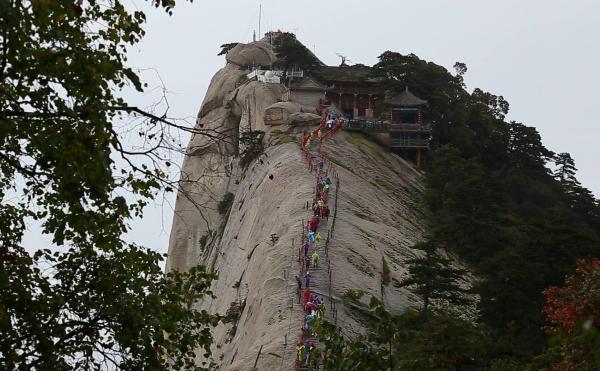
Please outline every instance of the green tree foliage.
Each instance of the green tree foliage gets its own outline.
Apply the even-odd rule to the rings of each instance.
[[[382,54],[374,68],[374,74],[381,78],[383,88],[401,93],[406,85],[417,95],[429,102],[424,113],[426,120],[432,124],[432,146],[425,177],[426,188],[424,199],[431,212],[429,229],[432,238],[458,253],[461,258],[472,266],[479,279],[474,288],[479,297],[480,318],[495,341],[512,357],[526,359],[541,351],[545,345],[541,312],[544,302],[542,292],[546,287],[559,284],[566,273],[572,271],[577,259],[597,256],[600,252],[599,204],[590,191],[581,186],[575,177],[575,164],[568,154],[554,154],[544,146],[538,131],[521,123],[504,121],[510,105],[504,98],[478,89],[469,94],[465,89],[463,78],[467,66],[455,64],[456,75],[450,74],[445,68],[412,55],[403,55],[389,51]],[[552,172],[549,167],[553,162],[556,168]]]
[[[313,53],[297,40],[295,34],[286,32],[274,39],[274,49],[277,59],[275,66],[282,69],[285,73],[293,68],[304,70],[305,72],[309,72],[315,69],[320,63]]]
[[[556,167],[554,174],[555,179],[562,185],[568,187],[575,185],[580,185],[575,176],[577,171],[574,160],[572,158],[569,153],[560,153],[555,155],[554,160]]]
[[[372,299],[370,306],[372,315],[368,322],[366,334],[351,340],[342,337],[330,323],[324,323],[321,327],[321,340],[325,344],[324,370],[347,370],[351,369],[372,370],[482,370],[501,359],[494,354],[494,345],[479,326],[458,317],[453,311],[437,311],[423,322],[417,312],[409,311],[399,316],[392,315],[384,309],[379,301]]]
[[[460,82],[463,87],[465,87],[464,80],[464,76],[468,69],[466,64],[462,62],[455,62],[454,66],[452,67],[455,69],[456,77]]]
[[[454,147],[447,145],[436,150],[433,154],[430,167],[444,169],[444,172],[430,172],[426,178],[428,190],[425,195],[425,201],[433,212],[433,218],[430,229],[432,233],[462,255],[481,258],[486,250],[481,247],[482,242],[491,249],[501,242],[496,238],[503,222],[500,216],[500,206],[502,202],[497,191],[489,180],[485,170],[481,163],[474,159],[465,159],[460,151]],[[497,232],[490,235],[490,230]]]
[[[560,185],[564,195],[564,201],[576,214],[583,215],[596,230],[600,229],[600,208],[592,193],[587,189],[581,186],[575,175],[577,171],[574,161],[569,153],[559,153],[554,156],[554,163],[556,167],[553,176]]]
[[[220,318],[192,308],[195,301],[212,295],[209,288],[213,276],[200,266],[188,272],[163,274],[160,263],[163,256],[122,240],[132,217],[141,215],[144,206],[160,189],[169,190],[160,164],[170,166],[156,151],[165,146],[165,133],[139,134],[156,143],[148,151],[128,151],[113,123],[125,113],[135,111],[151,119],[140,126],[157,127],[165,119],[129,106],[118,94],[123,87],[130,86],[142,92],[143,85],[135,71],[126,65],[126,49],[144,36],[145,13],[138,11],[129,12],[121,1],[0,1],[0,200],[0,370],[82,370],[116,368],[125,370],[194,368],[197,349],[202,348],[204,357],[210,356],[211,329]],[[60,250],[40,249],[33,254],[25,250],[21,241],[29,220],[37,220]],[[151,3],[171,14],[175,0],[155,0]],[[152,159],[149,164],[141,164],[131,157],[137,154]]]
[[[465,274],[464,270],[453,268],[450,260],[438,254],[435,242],[429,241],[416,244],[413,248],[421,251],[425,254],[420,257],[412,258],[405,262],[408,267],[409,277],[400,281],[400,286],[405,286],[410,287],[412,292],[420,297],[423,303],[422,314],[426,317],[430,309],[430,303],[442,300],[448,303],[458,305],[468,304],[465,294],[466,290],[460,286],[460,282]]]
[[[221,51],[217,54],[218,56],[222,55],[226,55],[229,51],[239,44],[240,43],[234,42],[236,43],[226,43],[221,45]]]
[[[476,87],[470,97],[475,101],[473,102],[478,102],[489,108],[492,115],[497,118],[503,119],[509,110],[509,103],[501,96],[497,96],[482,90]],[[461,72],[466,70],[466,65],[463,71],[461,68]],[[462,77],[462,74],[458,75]]]

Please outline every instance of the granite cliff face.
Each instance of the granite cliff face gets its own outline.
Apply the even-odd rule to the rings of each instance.
[[[227,136],[225,141],[197,135],[190,140],[181,175],[183,191],[178,194],[170,240],[167,270],[186,270],[197,264],[205,264],[218,272],[219,278],[212,287],[217,299],[196,304],[201,308],[224,314],[232,307],[232,321],[216,328],[215,359],[223,370],[251,370],[261,346],[264,346],[256,366],[262,370],[282,370],[292,368],[303,315],[297,301],[295,276],[298,272],[298,249],[303,223],[309,215],[305,204],[313,197],[315,176],[309,170],[299,146],[299,140],[305,127],[292,124],[264,125],[265,109],[283,99],[286,90],[282,85],[245,80],[246,66],[253,64],[270,64],[274,57],[268,43],[260,42],[238,45],[227,54],[227,65],[214,75],[200,111],[196,127]],[[337,323],[345,334],[351,335],[361,331],[360,317],[353,308],[344,306],[340,299],[346,290],[364,290],[366,302],[371,295],[381,298],[390,311],[398,313],[417,300],[405,290],[397,287],[397,283],[406,273],[402,262],[414,254],[410,247],[423,237],[422,213],[415,199],[422,190],[420,174],[407,162],[359,134],[340,131],[322,145],[330,164],[336,168],[339,177],[338,210],[334,236],[329,245],[329,261],[332,273],[331,292],[338,309]],[[237,154],[241,132],[260,129],[265,132],[265,154],[242,171]],[[234,195],[230,210],[220,213],[218,206],[228,192]],[[290,103],[290,116],[294,117],[298,106]],[[302,113],[309,113],[315,107],[302,107]],[[317,290],[328,291],[328,287],[320,286]],[[274,234],[279,238],[274,242],[270,236]]]

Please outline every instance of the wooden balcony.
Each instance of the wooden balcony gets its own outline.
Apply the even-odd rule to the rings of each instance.
[[[392,132],[431,132],[431,127],[429,124],[409,123],[389,123],[389,130]]]
[[[345,130],[367,132],[365,131],[374,132],[389,132],[389,123],[381,121],[365,120],[351,120],[344,123],[343,127]]]
[[[373,132],[416,132],[427,133],[431,132],[431,125],[414,123],[391,123],[386,121],[364,120],[351,120],[343,124],[343,129],[350,131]]]
[[[390,141],[390,148],[429,148],[429,140],[420,138],[392,138]]]

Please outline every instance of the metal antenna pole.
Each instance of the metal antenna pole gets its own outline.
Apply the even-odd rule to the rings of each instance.
[[[262,4],[259,4],[259,19],[258,32],[258,36],[260,40],[261,38],[261,26],[262,8]]]

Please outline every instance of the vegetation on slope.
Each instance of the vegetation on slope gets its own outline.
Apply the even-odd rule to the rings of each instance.
[[[239,141],[243,148],[240,154],[240,159],[239,164],[241,168],[245,170],[252,162],[260,157],[264,152],[264,143],[263,141],[265,134],[263,131],[256,130],[254,131],[248,131],[241,134]]]
[[[545,303],[544,288],[561,285],[566,275],[574,271],[577,260],[597,257],[600,252],[600,205],[592,194],[577,181],[575,163],[568,153],[556,154],[544,147],[538,131],[521,123],[505,121],[510,106],[504,98],[476,89],[472,93],[466,92],[463,79],[467,67],[461,63],[455,64],[456,74],[452,75],[443,67],[420,59],[413,54],[405,55],[388,51],[382,54],[374,68],[374,74],[381,78],[384,89],[400,92],[407,86],[416,94],[430,102],[424,114],[433,127],[432,147],[425,175],[426,188],[424,199],[431,216],[428,228],[430,238],[442,247],[453,251],[473,268],[478,279],[473,289],[478,298],[478,324],[465,323],[449,311],[439,311],[428,320],[419,322],[416,334],[406,334],[405,316],[396,319],[380,313],[384,322],[398,330],[398,357],[420,358],[413,353],[420,350],[429,353],[431,357],[411,366],[390,357],[396,369],[518,369],[529,364],[536,368],[550,367],[555,364],[571,369],[580,363],[576,355],[599,353],[598,342],[586,342],[585,353],[580,342],[570,341],[568,357],[564,347],[548,347],[548,338],[544,331],[545,319],[542,312]],[[376,337],[363,341],[332,345],[331,351],[349,352],[344,356],[380,362],[384,358],[365,354],[365,348],[386,342]],[[472,356],[476,363],[457,359],[467,353],[454,349],[447,336],[435,336],[441,331],[452,331],[451,336],[468,337],[464,341],[479,350]],[[573,321],[577,333],[598,333],[598,320],[582,314]],[[600,277],[593,274],[589,279],[597,287]],[[443,353],[451,358],[429,363]],[[390,368],[391,364],[381,364],[373,369]],[[600,306],[597,301],[592,301],[597,314]],[[577,310],[565,304],[565,310]],[[421,279],[413,274],[412,281]],[[564,342],[568,335],[558,339]]]

